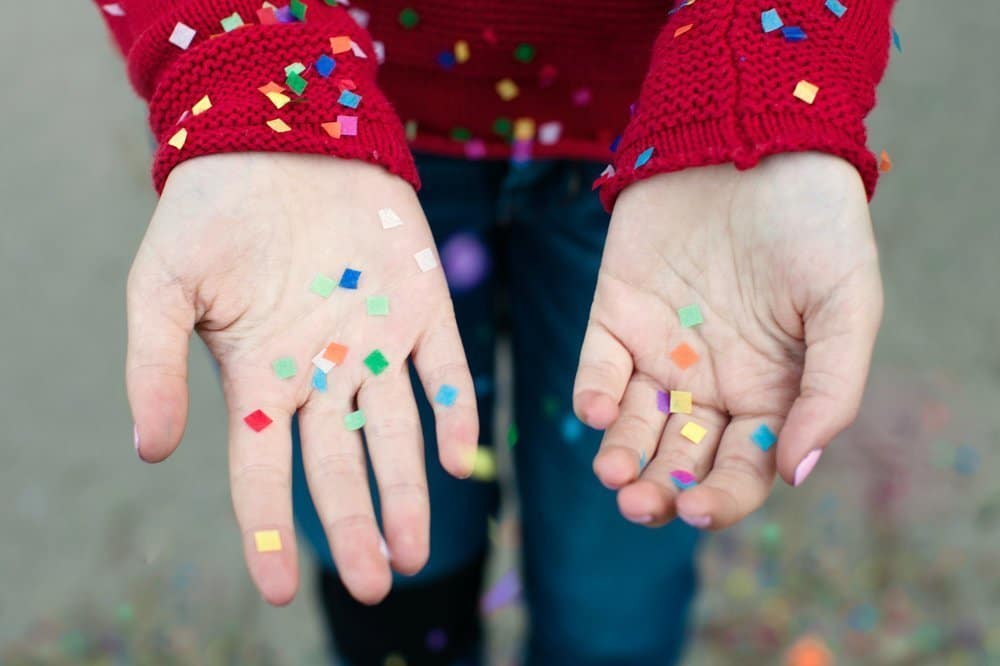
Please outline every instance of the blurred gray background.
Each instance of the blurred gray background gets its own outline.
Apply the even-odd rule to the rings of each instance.
[[[227,614],[264,646],[260,662],[319,663],[322,645],[309,586],[288,609],[269,609],[253,591],[244,569],[227,489],[223,404],[207,355],[200,345],[193,347],[191,419],[186,439],[172,460],[154,468],[135,457],[123,383],[125,276],[155,202],[148,175],[149,149],[143,106],[131,91],[99,17],[88,3],[66,2],[57,9],[23,11],[0,22],[0,63],[6,84],[0,111],[0,423],[0,645],[53,645],[70,652],[95,633],[121,631],[119,640],[157,642],[150,629],[208,609],[220,623]],[[934,496],[939,503],[913,516],[903,510],[894,519],[929,549],[962,542],[967,550],[945,585],[987,587],[984,598],[962,601],[983,618],[974,655],[1000,655],[997,591],[987,555],[997,547],[996,522],[972,522],[995,501],[1000,393],[1000,306],[997,254],[1000,248],[996,198],[1000,164],[1000,89],[996,87],[1000,14],[988,0],[946,3],[902,2],[895,15],[905,52],[895,52],[870,126],[872,149],[890,151],[896,168],[884,178],[873,206],[885,275],[888,308],[878,348],[867,421],[876,430],[892,410],[934,431],[901,435],[896,463],[926,466],[929,471],[913,498]],[[813,497],[843,486],[857,462],[846,445],[821,466]],[[801,521],[774,508],[790,491],[778,490],[765,511],[765,528],[795,534]],[[516,610],[494,622],[500,633],[497,663],[506,663],[519,622]],[[204,656],[202,627],[186,627],[175,640]],[[690,660],[703,661],[722,644],[703,631]],[[731,581],[706,576],[706,603],[729,590]],[[973,473],[944,478],[959,463],[946,456],[972,456]],[[788,647],[800,632],[786,621],[774,649]],[[848,663],[851,644],[839,635],[825,638]],[[927,440],[928,459],[910,460],[912,439]],[[844,516],[848,531],[864,533],[861,515]],[[795,615],[796,603],[787,591],[784,602]]]

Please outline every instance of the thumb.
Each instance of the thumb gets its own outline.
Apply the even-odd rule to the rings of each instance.
[[[140,458],[147,462],[160,462],[169,456],[180,442],[186,423],[188,406],[187,368],[188,342],[194,325],[195,311],[192,303],[177,280],[166,279],[146,261],[141,250],[128,279],[127,298],[128,341],[126,365],[126,388],[135,426],[135,448]]]

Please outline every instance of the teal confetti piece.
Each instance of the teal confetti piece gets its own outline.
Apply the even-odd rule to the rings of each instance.
[[[322,393],[326,393],[328,386],[328,381],[327,376],[323,371],[315,367],[312,378],[312,384],[313,388]]]
[[[221,24],[224,31],[228,33],[243,26],[244,22],[238,12],[234,12],[233,14],[221,20]]]
[[[363,410],[358,410],[348,414],[344,418],[344,423],[347,430],[352,431],[357,431],[364,427],[366,423],[366,418]]]
[[[324,298],[328,298],[332,293],[336,287],[336,281],[322,274],[317,274],[310,285],[309,290],[313,293],[318,295]]]
[[[376,376],[382,373],[389,366],[389,362],[380,350],[376,349],[369,354],[363,361],[370,371]]]
[[[892,36],[892,40],[894,45],[898,52],[903,53],[903,48],[901,43],[901,39],[899,34],[894,27],[891,28]]]
[[[777,441],[777,435],[765,424],[761,424],[751,435],[750,439],[763,451],[768,451]]]
[[[272,366],[273,370],[277,377],[281,379],[290,379],[296,375],[296,364],[293,358],[289,357],[282,357],[273,361]]]
[[[387,296],[381,295],[373,295],[367,297],[367,313],[371,316],[389,316],[389,301]]]
[[[439,389],[436,395],[435,402],[445,407],[452,407],[457,399],[458,393],[458,388],[448,384],[443,384]]]
[[[654,152],[654,147],[649,147],[640,153],[637,157],[635,163],[634,168],[637,169],[643,166],[649,162]]]
[[[645,451],[641,452],[639,463],[640,471],[640,472],[643,471],[647,464],[646,455]]]
[[[847,12],[847,7],[842,4],[839,0],[826,0],[825,7],[838,18],[844,17],[842,16]]]
[[[561,425],[561,431],[562,437],[566,442],[575,443],[580,439],[584,432],[584,425],[574,414],[570,413],[565,416]]]
[[[689,328],[702,324],[704,320],[700,309],[697,304],[694,304],[680,308],[677,312],[682,327]]]
[[[762,28],[765,33],[769,33],[779,29],[784,25],[776,9],[772,8],[761,13],[761,22]]]

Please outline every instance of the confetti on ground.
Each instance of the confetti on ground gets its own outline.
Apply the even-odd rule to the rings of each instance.
[[[244,417],[244,421],[250,428],[256,432],[260,432],[269,426],[273,422],[271,418],[262,411],[258,409]]]
[[[180,151],[184,146],[188,136],[188,129],[182,128],[177,132],[168,140],[168,144]]]
[[[357,109],[362,100],[361,96],[349,90],[343,90],[339,96],[338,103],[346,107],[353,109]]]
[[[435,402],[445,407],[452,407],[457,399],[458,393],[458,388],[448,384],[443,384],[439,389],[435,397]]]
[[[888,173],[892,171],[893,165],[892,161],[887,151],[883,150],[880,155],[879,164],[879,171],[883,173]]]
[[[687,33],[693,28],[694,24],[688,24],[678,27],[675,31],[673,35],[675,39]]]
[[[281,109],[291,101],[290,97],[279,91],[269,91],[264,94],[276,109]]]
[[[331,50],[334,55],[345,53],[351,50],[351,40],[349,36],[337,36],[330,39]]]
[[[317,274],[312,281],[309,288],[309,291],[324,298],[328,298],[332,293],[336,287],[336,281],[323,274]]]
[[[692,395],[689,391],[670,390],[669,403],[670,413],[691,414],[693,409],[693,402]]]
[[[703,315],[697,303],[677,309],[677,313],[682,327],[689,328],[700,325],[704,322]]]
[[[275,119],[267,121],[267,126],[275,132],[278,133],[285,133],[291,131],[291,127],[286,124],[282,119],[278,118],[279,119]]]
[[[281,379],[289,379],[295,376],[297,371],[294,359],[290,357],[282,357],[275,360],[272,364],[272,368],[276,376],[277,376]]]
[[[344,422],[345,426],[348,431],[357,431],[364,427],[366,423],[366,418],[363,410],[358,410],[348,414],[344,418]]]
[[[798,26],[787,26],[782,28],[782,33],[785,39],[790,42],[795,42],[807,40],[807,36],[804,30]]]
[[[348,350],[346,346],[333,342],[328,345],[324,350],[322,357],[336,365],[341,365],[346,357]]]
[[[400,11],[398,19],[401,26],[408,30],[415,28],[420,23],[420,16],[413,8],[407,7]]]
[[[637,169],[643,166],[648,163],[652,156],[654,152],[654,147],[649,147],[640,153],[637,157],[635,161],[634,168]]]
[[[819,87],[806,80],[800,80],[797,84],[793,94],[795,97],[808,104],[813,104],[819,91]]]
[[[389,208],[383,208],[378,211],[378,215],[383,228],[384,229],[392,229],[403,225],[403,221],[393,209]]]
[[[519,94],[519,89],[516,83],[512,80],[508,78],[504,78],[497,82],[495,88],[498,95],[503,101],[510,101],[516,98]]]
[[[389,316],[389,300],[387,296],[381,295],[372,295],[367,297],[367,313],[371,316]]]
[[[473,454],[472,465],[471,478],[485,482],[494,480],[497,475],[495,456],[490,448],[483,446],[478,446]]]
[[[373,374],[377,376],[382,373],[385,369],[389,367],[389,362],[380,350],[376,349],[369,354],[364,360],[363,362]]]
[[[172,44],[183,50],[187,50],[198,32],[183,22],[177,22],[168,41]]]
[[[670,473],[671,479],[678,490],[685,490],[698,484],[695,476],[689,472],[684,470],[674,470]]]
[[[700,443],[706,435],[707,431],[706,429],[693,421],[688,421],[681,429],[680,434],[687,439],[696,444]]]
[[[670,394],[664,391],[657,391],[657,407],[659,411],[666,414],[670,414]]]
[[[261,25],[274,25],[279,22],[273,7],[266,6],[256,11],[256,14],[258,21]]]
[[[328,386],[328,382],[326,374],[326,371],[318,367],[313,370],[312,383],[313,388],[322,393],[326,393]]]
[[[206,95],[198,101],[191,109],[193,115],[197,116],[207,111],[212,108],[212,104],[210,99],[208,95]]]
[[[768,451],[777,441],[777,436],[766,424],[762,424],[751,434],[750,438],[754,444],[758,446],[763,451]]]
[[[414,254],[414,258],[422,272],[427,272],[437,267],[438,263],[432,248],[426,248]]]
[[[243,26],[244,22],[238,12],[234,12],[233,14],[221,20],[221,26],[225,32],[230,32]]]
[[[776,9],[772,8],[761,13],[761,22],[762,28],[765,33],[769,33],[779,29],[783,26],[783,22]]]
[[[298,61],[290,64],[285,67],[284,70],[286,77],[292,74],[302,74],[306,70],[306,66],[302,62]]]
[[[847,7],[842,4],[839,0],[826,0],[825,4],[826,8],[838,18],[844,17],[842,16],[847,12]]]
[[[275,530],[256,531],[254,534],[256,550],[261,553],[278,552],[282,550],[282,544],[279,531]]]
[[[670,352],[670,356],[675,365],[681,370],[685,370],[698,362],[700,358],[696,351],[686,343],[681,343]]]
[[[362,272],[347,267],[340,278],[339,285],[342,288],[354,290],[358,289],[358,282]]]

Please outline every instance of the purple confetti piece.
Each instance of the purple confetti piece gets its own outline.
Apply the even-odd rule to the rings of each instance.
[[[469,290],[480,284],[488,274],[491,268],[491,260],[482,243],[474,234],[466,233],[458,233],[453,235],[445,242],[440,251],[440,255],[449,286],[453,291],[460,292]]]
[[[490,614],[519,600],[521,592],[521,583],[517,571],[512,569],[501,577],[483,596],[480,601],[480,611],[484,614]]]
[[[670,396],[668,392],[661,391],[657,391],[657,407],[659,411],[666,414],[670,414]]]

